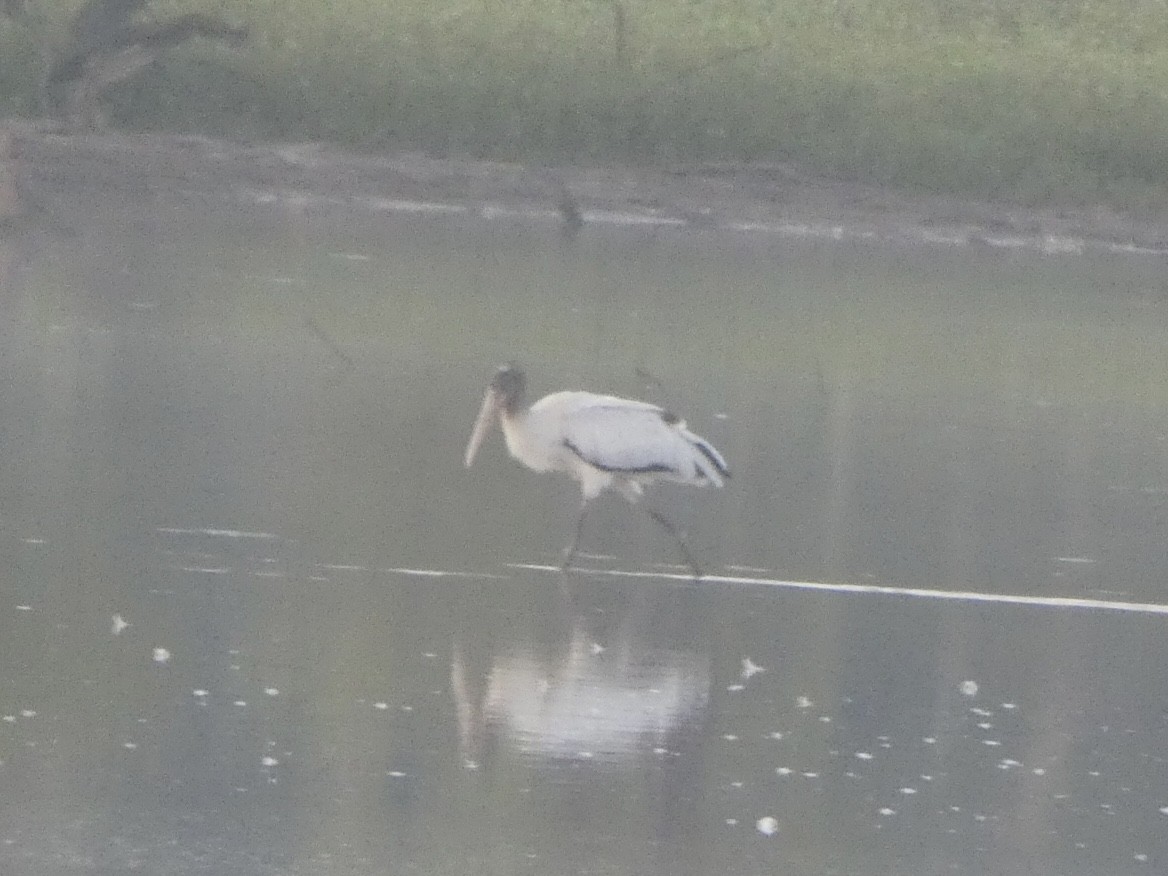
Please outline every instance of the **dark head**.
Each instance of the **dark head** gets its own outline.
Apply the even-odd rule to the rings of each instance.
[[[487,388],[478,416],[474,424],[464,457],[466,467],[471,465],[480,445],[498,418],[515,416],[523,411],[526,384],[525,375],[519,366],[514,363],[507,363],[498,369]]]
[[[505,413],[512,414],[517,413],[523,404],[526,388],[526,380],[525,375],[521,368],[514,362],[508,362],[499,368],[491,381],[489,389],[495,396],[497,404]]]

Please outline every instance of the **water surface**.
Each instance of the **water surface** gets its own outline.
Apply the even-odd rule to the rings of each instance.
[[[6,873],[791,873],[1127,874],[1160,872],[1168,859],[1168,654],[1162,605],[1166,557],[1168,305],[1160,256],[897,247],[667,229],[587,228],[572,242],[536,222],[360,214],[134,196],[77,209],[74,237],[42,230],[1,242],[0,584],[0,867]],[[468,472],[461,450],[491,370],[510,357],[525,363],[534,393],[578,387],[644,398],[675,409],[727,456],[735,475],[723,491],[662,486],[650,500],[684,527],[712,581],[687,581],[670,539],[617,496],[600,499],[585,528],[583,569],[564,578],[553,570],[577,513],[574,485],[517,467],[495,435]],[[1015,602],[935,598],[928,590],[1024,598]],[[783,582],[868,587],[807,590]]]

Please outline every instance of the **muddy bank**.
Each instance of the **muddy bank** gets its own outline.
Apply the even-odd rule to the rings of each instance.
[[[112,192],[214,198],[371,211],[433,212],[574,225],[652,225],[720,229],[730,233],[792,235],[956,246],[1025,247],[1055,253],[1094,249],[1168,252],[1168,215],[1153,218],[1129,216],[1107,209],[1043,210],[947,197],[918,195],[816,177],[784,164],[707,164],[652,168],[525,167],[517,164],[431,157],[415,153],[375,156],[355,154],[320,144],[242,144],[194,136],[143,134],[64,135],[29,125],[9,125],[8,172],[31,202],[62,205]]]

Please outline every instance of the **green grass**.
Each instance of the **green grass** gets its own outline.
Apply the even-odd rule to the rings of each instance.
[[[115,118],[124,125],[289,138],[323,138],[369,149],[422,148],[435,152],[537,161],[792,160],[812,170],[913,189],[1003,198],[1025,203],[1109,203],[1154,210],[1168,192],[1168,12],[1164,0],[774,0],[320,0],[187,0],[157,0],[153,15],[201,8],[251,25],[255,40],[239,54],[205,43],[184,48],[115,96]],[[0,108],[24,112],[34,102],[36,53],[20,26],[0,29]],[[71,4],[40,0],[46,19],[35,39],[59,46]]]

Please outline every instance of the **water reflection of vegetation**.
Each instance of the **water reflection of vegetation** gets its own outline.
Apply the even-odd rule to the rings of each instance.
[[[172,57],[118,107],[122,119],[139,124],[255,131],[278,136],[330,137],[373,146],[413,145],[456,152],[577,159],[792,159],[826,170],[900,184],[1028,199],[1109,197],[1150,204],[1162,198],[1168,69],[1163,50],[1168,24],[1157,1],[1110,4],[927,0],[637,2],[633,0],[524,0],[507,4],[422,0],[388,3],[366,0],[260,0],[231,7],[259,37],[246,58],[227,57],[206,46]],[[0,100],[11,109],[30,110],[37,58],[24,25],[0,24]],[[56,45],[77,3],[27,0],[45,21],[43,40]],[[219,1],[159,2],[154,14],[224,10]]]
[[[634,377],[638,366],[672,367],[663,377],[667,388],[703,385],[712,366],[743,385],[788,380],[829,391],[850,384],[896,386],[906,395],[947,391],[997,394],[1023,405],[1073,399],[1077,403],[1121,401],[1142,405],[1168,404],[1168,389],[1156,376],[1164,370],[1168,334],[1154,317],[1168,302],[1155,259],[1029,256],[1018,264],[991,255],[821,250],[797,244],[772,254],[780,273],[768,272],[762,246],[744,271],[736,245],[680,251],[669,240],[647,246],[621,244],[582,254],[516,246],[484,227],[482,235],[463,231],[410,234],[387,248],[381,240],[357,248],[374,256],[367,261],[326,258],[304,263],[304,241],[298,237],[293,247],[243,251],[226,257],[228,270],[241,273],[245,287],[223,287],[218,277],[224,265],[191,264],[190,277],[207,275],[202,294],[184,305],[222,330],[246,337],[284,336],[288,322],[307,316],[362,368],[362,351],[389,341],[403,358],[425,357],[434,349],[449,350],[474,370],[512,354],[533,362],[558,363],[563,371],[548,377],[573,386],[584,376],[604,391],[644,396],[659,403],[692,407],[696,399],[668,395]],[[603,372],[580,347],[582,321],[604,337]],[[675,347],[691,344],[689,325],[702,325],[709,356],[678,358]],[[346,306],[336,309],[330,289],[340,291]],[[564,353],[577,350],[583,372]],[[497,247],[505,247],[515,258],[499,259]],[[506,289],[507,306],[500,307],[499,289]],[[272,283],[291,276],[301,285]],[[961,276],[978,276],[965,288]],[[517,324],[515,313],[531,315]]]

